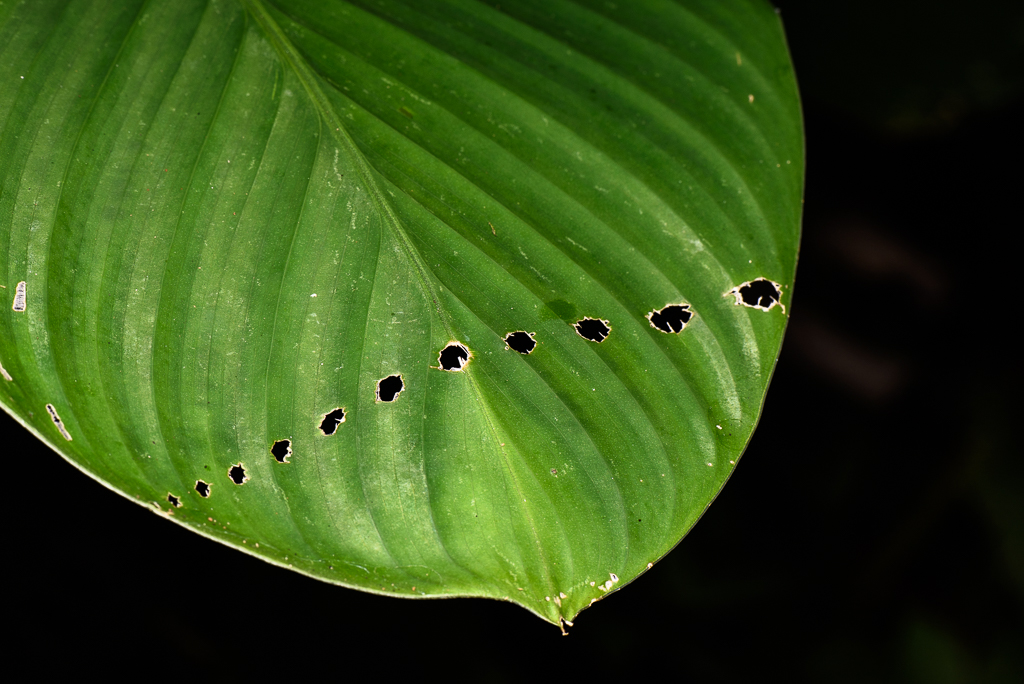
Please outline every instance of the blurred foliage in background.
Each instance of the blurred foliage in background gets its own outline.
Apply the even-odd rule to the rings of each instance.
[[[486,601],[411,602],[385,599],[322,584],[256,561],[161,521],[89,481],[32,439],[8,462],[21,468],[8,499],[9,549],[17,549],[20,578],[6,600],[6,613],[20,628],[19,652],[45,654],[36,667],[116,668],[136,678],[177,679],[190,675],[229,681],[270,674],[345,673],[360,662],[386,662],[392,675],[435,672],[490,681],[517,681],[542,675],[580,678],[591,674],[653,678],[666,673],[685,681],[760,681],[770,672],[798,682],[1024,682],[1024,471],[1019,444],[1021,356],[1010,327],[1017,314],[1021,278],[1009,241],[1019,229],[1024,3],[994,0],[967,2],[797,0],[780,2],[803,94],[809,144],[805,236],[789,331],[760,426],[739,469],[703,519],[675,551],[627,589],[583,613],[567,638],[518,607]],[[104,510],[108,526],[95,530],[75,515],[84,508]],[[44,503],[32,497],[36,478],[65,493]],[[66,564],[38,568],[32,558],[62,548]],[[205,560],[208,573],[181,572],[184,558]],[[20,431],[4,416],[4,435]]]

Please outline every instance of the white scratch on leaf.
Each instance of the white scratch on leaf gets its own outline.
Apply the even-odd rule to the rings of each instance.
[[[22,281],[17,284],[15,295],[13,300],[12,309],[16,312],[23,312],[27,309],[26,281]]]
[[[72,441],[72,437],[66,429],[64,425],[52,404],[47,404],[46,408],[53,422],[63,437],[68,441]]]

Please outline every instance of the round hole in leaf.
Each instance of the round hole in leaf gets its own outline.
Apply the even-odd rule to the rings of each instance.
[[[277,440],[271,448],[271,453],[279,463],[288,463],[288,459],[292,454],[291,445],[291,441],[287,439]]]
[[[528,333],[524,331],[510,332],[504,339],[507,346],[511,349],[521,354],[530,354],[535,348],[537,343],[534,339],[535,333]]]
[[[439,367],[441,370],[457,372],[463,370],[469,358],[469,350],[464,346],[456,342],[451,342],[439,353]]]
[[[228,475],[234,484],[241,485],[245,483],[249,478],[242,464],[238,463],[229,468]]]
[[[386,377],[379,381],[377,386],[376,397],[379,402],[393,402],[404,389],[404,383],[400,375],[395,374]]]
[[[667,305],[660,310],[651,311],[648,315],[648,319],[653,327],[665,333],[680,333],[693,316],[693,313],[687,304]]]
[[[345,410],[339,407],[325,414],[320,423],[319,428],[324,435],[333,435],[341,424],[345,422],[346,416]]]
[[[574,323],[574,328],[579,335],[585,339],[597,343],[603,342],[608,336],[611,330],[608,321],[586,317]]]
[[[776,305],[781,305],[781,290],[777,283],[762,277],[742,284],[731,290],[728,294],[733,294],[736,298],[736,303],[749,307],[767,311]]]

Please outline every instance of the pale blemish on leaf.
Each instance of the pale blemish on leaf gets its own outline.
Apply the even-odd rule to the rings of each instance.
[[[27,309],[26,281],[22,281],[17,284],[15,294],[12,305],[12,309],[16,312],[23,312]]]
[[[66,429],[56,410],[52,404],[46,404],[46,408],[54,424],[64,438],[68,441],[72,441],[72,437]]]

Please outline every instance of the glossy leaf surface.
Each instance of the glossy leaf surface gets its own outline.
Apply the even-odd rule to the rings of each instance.
[[[796,87],[779,20],[767,2],[484,2],[466,0],[78,2],[41,1],[0,6],[0,281],[10,302],[0,315],[0,400],[6,410],[91,477],[203,535],[326,581],[401,596],[485,596],[511,600],[557,624],[640,574],[680,540],[723,486],[752,434],[780,347],[798,248],[803,169],[802,131]]]

